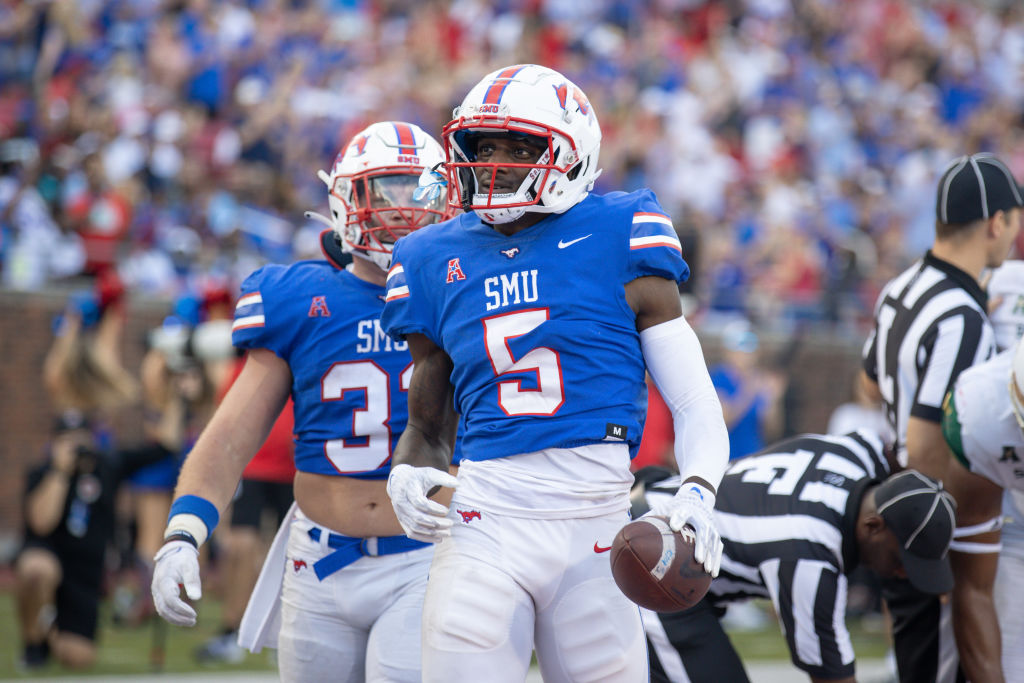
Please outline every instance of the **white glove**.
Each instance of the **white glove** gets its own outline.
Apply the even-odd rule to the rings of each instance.
[[[691,482],[685,484],[673,497],[656,504],[647,514],[666,517],[672,530],[678,532],[687,524],[694,529],[696,538],[694,550],[694,559],[703,565],[705,571],[713,577],[717,577],[720,570],[723,546],[719,533],[714,524],[713,511],[715,496],[709,489]]]
[[[450,535],[453,522],[447,517],[448,507],[427,498],[427,493],[436,487],[442,486],[452,488],[457,487],[457,479],[449,473],[430,467],[416,467],[406,464],[401,464],[392,468],[387,481],[386,489],[400,524],[408,537],[420,541],[436,543]]]
[[[202,594],[198,559],[199,549],[187,541],[175,540],[164,544],[154,558],[155,564],[151,586],[151,590],[156,610],[161,617],[173,624],[181,626],[194,626],[196,622],[196,611],[180,597],[180,586],[184,586],[185,592],[190,600],[199,600]]]

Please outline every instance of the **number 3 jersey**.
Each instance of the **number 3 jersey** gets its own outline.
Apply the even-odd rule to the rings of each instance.
[[[452,358],[455,408],[463,418],[462,455],[467,460],[483,460],[551,448],[569,448],[598,442],[627,442],[633,451],[639,443],[646,406],[645,368],[633,311],[626,301],[624,284],[643,276],[656,276],[680,282],[690,273],[669,217],[649,190],[630,193],[592,194],[565,213],[546,216],[542,221],[511,236],[501,234],[471,213],[417,231],[397,241],[387,283],[387,300],[381,323],[396,340],[414,332],[426,335]]]
[[[246,278],[236,308],[232,334],[233,344],[243,349],[266,348],[287,362],[291,370],[294,411],[295,460],[298,471],[381,479],[389,472],[391,452],[407,422],[406,394],[413,364],[405,343],[392,341],[382,330],[379,321],[385,290],[325,261],[303,261],[287,266],[267,265]]]

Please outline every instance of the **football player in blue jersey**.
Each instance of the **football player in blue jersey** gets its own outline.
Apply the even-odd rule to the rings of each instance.
[[[386,496],[385,483],[393,450],[407,422],[407,396],[413,365],[406,344],[392,341],[381,328],[385,275],[396,238],[448,216],[443,200],[416,201],[412,197],[421,171],[443,160],[440,145],[415,124],[382,121],[357,134],[337,158],[331,174],[319,173],[328,186],[332,219],[320,218],[333,228],[320,236],[326,260],[302,261],[289,266],[269,265],[254,272],[243,284],[233,323],[233,344],[249,351],[245,366],[183,465],[151,587],[158,613],[173,624],[194,625],[197,612],[180,596],[179,583],[192,601],[201,597],[198,549],[216,525],[219,514],[229,503],[244,467],[257,450],[289,395],[294,400],[296,477],[293,484],[296,502],[278,533],[241,624],[239,643],[256,651],[265,646],[277,646],[281,678],[286,681],[420,681],[419,623],[432,545],[405,537]]]
[[[676,435],[675,452],[685,485],[653,513],[667,516],[676,532],[689,523],[697,532],[696,556],[710,573],[717,573],[722,546],[711,515],[716,491],[728,459],[728,431],[696,335],[682,316],[677,284],[689,274],[670,218],[651,192],[588,194],[597,175],[601,131],[585,93],[561,74],[537,65],[519,65],[491,73],[471,90],[443,132],[449,204],[468,213],[405,236],[395,247],[382,323],[394,338],[407,340],[415,363],[409,399],[410,421],[396,449],[387,489],[401,525],[410,537],[438,543],[429,579],[423,617],[423,681],[523,681],[535,649],[544,681],[646,681],[647,659],[639,611],[614,585],[607,553],[618,530],[628,521],[631,454],[639,444],[646,405],[645,365],[672,410]],[[462,460],[457,479],[448,473],[454,415],[463,419]],[[456,488],[450,507],[427,497],[437,486]]]

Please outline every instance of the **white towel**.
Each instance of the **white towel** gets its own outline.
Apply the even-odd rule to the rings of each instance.
[[[280,599],[287,557],[286,555],[290,526],[296,515],[297,505],[293,502],[275,536],[245,610],[238,632],[238,644],[254,653],[260,652],[263,647],[276,648],[281,625],[280,610]]]

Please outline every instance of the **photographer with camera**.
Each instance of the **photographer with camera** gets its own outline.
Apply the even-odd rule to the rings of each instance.
[[[94,661],[98,610],[107,541],[113,534],[115,493],[122,479],[141,467],[156,462],[177,449],[180,417],[175,409],[166,411],[151,433],[152,441],[136,449],[105,452],[99,448],[93,426],[80,412],[67,410],[57,418],[47,459],[28,472],[23,503],[24,545],[15,563],[15,593],[17,597],[19,625],[25,647],[21,665],[27,669],[44,666],[51,652],[62,665],[76,669],[88,668]]]

